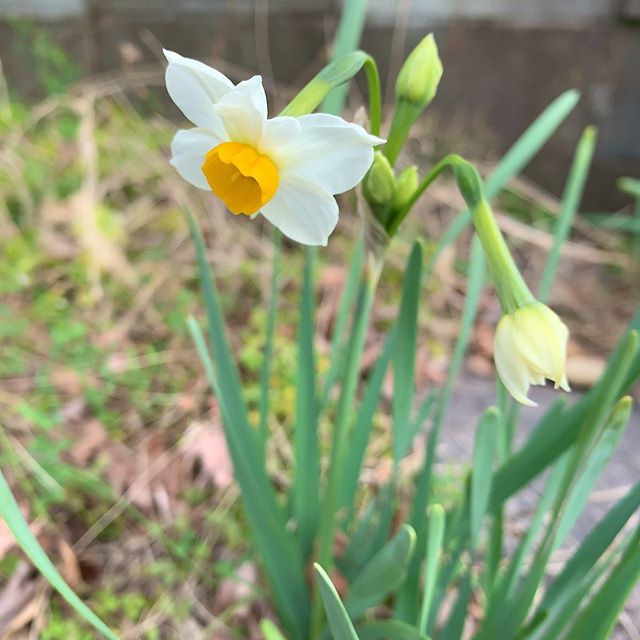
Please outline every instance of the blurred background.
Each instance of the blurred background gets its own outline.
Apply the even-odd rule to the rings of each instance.
[[[576,112],[526,172],[539,183],[557,194],[563,185],[563,169],[573,150],[573,142],[586,123],[599,126],[599,144],[585,201],[594,209],[605,209],[625,204],[614,183],[619,174],[638,174],[640,167],[640,5],[639,0],[522,0],[516,3],[505,0],[371,0],[362,46],[379,60],[383,79],[395,74],[405,51],[429,31],[435,32],[447,74],[431,111],[435,141],[454,142],[459,151],[482,149],[485,154],[501,154],[546,104],[568,87],[578,88],[583,96]],[[256,72],[285,85],[299,85],[324,63],[342,2],[335,0],[0,0],[0,57],[16,91],[38,92],[37,79],[11,28],[11,19],[30,19],[43,27],[83,74],[119,73],[134,64],[155,64],[161,45],[197,58],[219,58],[250,73]],[[386,98],[391,100],[392,83],[387,83]]]
[[[273,248],[269,226],[229,215],[209,193],[199,192],[180,179],[168,163],[170,139],[185,120],[165,95],[163,46],[208,62],[236,81],[261,72],[273,115],[326,63],[342,5],[336,0],[0,0],[0,463],[32,528],[69,583],[124,639],[260,638],[256,622],[269,611],[255,560],[251,555],[220,423],[220,414],[184,326],[187,314],[202,314],[194,254],[184,220],[186,205],[197,214],[203,228],[250,406],[256,408]],[[615,185],[621,175],[640,177],[640,0],[371,0],[361,46],[376,57],[382,74],[388,128],[395,76],[407,52],[429,31],[435,32],[445,71],[436,99],[414,129],[400,164],[417,163],[422,174],[446,152],[463,153],[486,174],[551,100],[572,87],[581,91],[581,102],[522,174],[494,202],[498,220],[529,283],[540,281],[573,152],[585,125],[598,126],[598,145],[579,218],[565,247],[550,302],[571,328],[568,369],[575,396],[592,384],[640,300],[640,224],[632,198]],[[460,478],[469,465],[477,414],[496,400],[491,340],[501,310],[488,287],[482,296],[468,355],[444,429],[439,466],[441,500],[461,490]],[[0,522],[0,638],[91,640],[94,636],[43,583],[15,547],[9,530]],[[464,301],[469,233],[439,258],[421,309],[416,384],[425,392],[444,383]],[[273,374],[270,471],[279,486],[287,486],[292,457],[289,438],[295,404],[296,336],[302,251],[288,243],[284,254]],[[454,185],[440,180],[430,189],[392,242],[364,352],[363,380],[376,362],[396,307],[405,261],[416,233],[422,234],[428,255],[463,204]],[[338,229],[318,257],[316,346],[320,370],[326,365],[333,324],[360,220],[346,197]],[[578,531],[581,536],[640,474],[638,412]],[[389,476],[387,437],[373,442],[362,483],[374,492]],[[536,497],[534,486],[514,501],[509,524],[515,538],[525,526]],[[638,639],[639,598],[626,611],[618,637]],[[358,119],[367,94],[360,80],[350,90],[346,117]],[[540,411],[524,408],[522,439]],[[533,394],[544,408],[557,396],[547,388]],[[382,411],[376,428],[386,434],[389,416]],[[384,385],[384,405],[388,410],[392,384]]]

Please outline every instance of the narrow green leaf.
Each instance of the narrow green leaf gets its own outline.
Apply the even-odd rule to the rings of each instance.
[[[326,404],[338,374],[342,369],[344,365],[345,352],[343,342],[344,333],[349,315],[360,283],[363,257],[364,253],[364,241],[361,237],[357,243],[355,251],[351,259],[346,280],[334,326],[331,344],[328,368],[318,403],[318,412],[320,413]]]
[[[632,400],[628,395],[619,400],[613,409],[602,436],[587,459],[579,464],[579,473],[573,481],[574,485],[568,498],[565,509],[559,524],[553,548],[558,548],[572,529],[587,503],[589,496],[601,474],[616,449],[626,429],[630,418],[632,407]]]
[[[371,58],[364,51],[352,51],[336,58],[323,68],[290,102],[282,111],[280,115],[299,116],[312,113],[331,91],[354,77]]]
[[[21,548],[37,569],[77,613],[83,619],[109,640],[117,640],[117,636],[107,627],[75,593],[61,576],[36,539],[18,506],[4,475],[0,471],[0,516],[6,523]]]
[[[634,234],[635,235],[640,234],[640,218],[632,217],[628,215],[615,213],[580,213],[580,218],[598,228]]]
[[[268,436],[268,417],[270,409],[270,385],[272,362],[272,358],[278,300],[282,249],[282,233],[274,226],[273,231],[273,255],[270,284],[270,295],[267,316],[266,335],[261,372],[260,385],[259,413],[260,415],[259,430],[263,455],[265,450]]]
[[[361,640],[429,640],[428,636],[419,633],[417,628],[399,620],[391,619],[368,622],[357,625],[357,631]]]
[[[199,327],[193,319],[188,324],[221,410],[226,440],[228,444],[250,529],[275,597],[282,620],[293,640],[307,638],[309,623],[309,603],[303,564],[298,546],[287,530],[285,516],[266,471],[258,436],[249,423],[238,374],[229,350],[224,330],[224,322],[214,283],[207,264],[204,242],[194,218],[188,214],[188,220],[195,247],[207,317],[213,360],[209,354]]]
[[[594,479],[589,475],[584,476],[581,470],[585,465],[587,474],[599,473],[619,439],[622,431],[628,420],[631,406],[629,399],[623,398],[614,408],[601,434],[600,445],[594,447],[593,456],[586,458],[586,466],[579,449],[572,452],[564,469],[563,477],[545,536],[532,560],[529,570],[521,586],[502,604],[496,599],[492,608],[485,619],[482,632],[478,637],[484,639],[493,638],[498,631],[508,637],[513,637],[524,622],[535,595],[544,577],[546,567],[553,551],[562,540],[561,536],[566,535],[568,527],[572,526],[584,506],[587,497],[586,493],[593,484]]]
[[[319,509],[319,492],[320,458],[317,428],[317,414],[314,339],[314,289],[313,280],[314,248],[307,248],[302,290],[300,304],[298,330],[298,364],[296,384],[296,418],[294,436],[295,474],[292,488],[294,512],[303,559],[307,559],[310,555],[317,528]]]
[[[345,601],[345,606],[352,619],[359,619],[369,608],[379,604],[401,584],[408,563],[413,553],[415,544],[415,531],[408,525],[404,525],[398,532],[372,559],[350,585],[348,595]]]
[[[433,467],[440,430],[453,393],[453,389],[462,365],[472,328],[480,295],[486,279],[486,269],[479,239],[474,235],[468,269],[469,282],[462,315],[460,330],[457,338],[446,381],[441,391],[428,440],[425,461],[416,482],[416,488],[413,500],[410,521],[416,531],[418,549],[425,544],[425,514],[431,494]],[[406,621],[416,620],[420,604],[419,595],[420,563],[415,557],[410,566],[405,584],[399,593],[396,605],[396,617]]]
[[[352,0],[343,6],[342,13],[333,45],[332,57],[338,59],[342,56],[354,50],[360,43],[368,6],[368,0]],[[321,110],[326,113],[338,115],[342,112],[348,91],[348,85],[344,84],[335,88],[323,101]]]
[[[560,251],[570,232],[574,218],[581,200],[596,144],[596,131],[594,127],[589,126],[584,131],[578,143],[563,195],[561,208],[555,226],[552,246],[548,256],[540,282],[539,299],[545,303],[548,298],[560,257]]]
[[[471,545],[476,548],[484,517],[487,512],[491,488],[492,470],[495,458],[498,432],[501,417],[497,407],[489,407],[481,417],[476,432],[473,456],[473,463],[471,479],[470,528]]]
[[[640,578],[640,528],[638,528],[630,545],[592,599],[579,614],[574,624],[564,636],[568,640],[580,638],[589,638],[589,640],[607,640],[630,593]]]
[[[334,640],[359,640],[355,630],[347,612],[334,586],[329,577],[319,564],[314,563],[314,568],[316,581],[324,606],[328,621]]]
[[[263,635],[265,640],[286,640],[285,636],[284,636],[271,620],[267,619],[263,619],[260,623],[260,629]]]
[[[573,89],[562,94],[548,105],[507,152],[486,181],[484,188],[484,194],[488,201],[497,196],[511,179],[519,174],[550,138],[575,107],[579,99],[579,93]],[[466,210],[456,216],[437,244],[434,252],[426,263],[424,272],[426,277],[431,274],[436,261],[444,249],[455,241],[460,234],[471,222],[470,212]]]
[[[414,396],[415,364],[417,342],[418,314],[422,265],[422,247],[420,242],[415,242],[406,266],[400,308],[398,313],[395,346],[393,358],[393,369],[394,373],[392,406],[393,426],[393,464],[397,468],[401,459],[411,444],[410,414],[412,401]]]
[[[489,509],[493,510],[508,498],[527,484],[569,448],[575,446],[581,435],[598,429],[615,401],[630,382],[629,373],[638,362],[637,351],[637,332],[631,331],[622,338],[609,360],[605,371],[597,383],[579,402],[567,409],[563,409],[561,401],[554,403],[541,420],[521,449],[510,456],[495,474]]]
[[[425,573],[422,602],[418,622],[418,628],[421,633],[426,633],[426,629],[430,614],[432,601],[438,577],[440,560],[445,529],[445,512],[443,507],[438,504],[433,504],[429,510],[427,520],[427,540],[425,560]]]
[[[457,598],[451,613],[438,637],[439,640],[460,640],[463,636],[463,630],[467,616],[467,612],[472,593],[471,575],[469,571],[466,571],[459,584]]]
[[[562,594],[571,591],[586,575],[613,542],[630,518],[640,506],[640,481],[630,489],[628,493],[617,502],[588,534],[557,576],[550,584],[538,608],[539,613],[550,608],[561,598]]]

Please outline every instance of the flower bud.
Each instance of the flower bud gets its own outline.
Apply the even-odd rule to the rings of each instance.
[[[416,165],[412,165],[404,169],[398,176],[395,181],[395,191],[393,201],[393,208],[396,210],[402,210],[414,194],[418,186],[418,173]]]
[[[406,59],[401,69],[396,82],[396,97],[400,100],[405,100],[423,109],[431,102],[435,95],[443,72],[442,64],[439,57],[436,43],[433,34],[429,34],[419,43]]]
[[[372,165],[364,180],[364,192],[367,199],[372,205],[383,206],[388,204],[394,198],[394,185],[395,179],[393,170],[386,156],[376,150]]]
[[[494,357],[497,371],[506,388],[517,401],[528,406],[537,406],[527,396],[530,385],[545,385],[545,379],[553,380],[556,388],[560,387],[566,391],[570,391],[565,372],[566,351],[568,336],[568,328],[548,306],[536,301],[503,316],[497,326],[494,342]]]

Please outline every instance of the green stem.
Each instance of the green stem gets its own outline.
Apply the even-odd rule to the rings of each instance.
[[[364,69],[368,85],[369,99],[370,132],[374,135],[379,137],[381,125],[381,93],[379,71],[375,61],[370,55],[364,65]]]
[[[385,145],[383,151],[392,166],[394,165],[403,147],[411,129],[415,121],[422,110],[406,100],[398,100],[395,109],[390,131]]]
[[[263,454],[266,448],[268,424],[268,417],[270,405],[270,394],[269,394],[273,347],[276,319],[281,266],[282,246],[282,233],[274,226],[273,245],[273,256],[270,287],[270,298],[267,318],[266,335],[261,373],[260,384],[259,415],[260,413],[259,431]]]
[[[349,341],[346,360],[347,366],[338,405],[332,437],[332,445],[326,489],[321,511],[317,562],[330,574],[333,564],[332,550],[344,463],[348,449],[348,429],[359,378],[361,358],[376,288],[382,265],[382,261],[369,259],[365,269],[365,273],[360,286],[354,317],[354,324]],[[318,638],[322,619],[322,604],[316,592],[314,600],[312,615],[312,638]]]

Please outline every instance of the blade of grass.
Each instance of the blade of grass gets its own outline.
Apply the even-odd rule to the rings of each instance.
[[[117,636],[91,610],[76,594],[61,576],[36,539],[18,506],[11,490],[2,473],[0,471],[0,516],[5,522],[23,551],[49,583],[79,615],[83,619],[109,640],[117,640]]]
[[[544,611],[550,609],[561,598],[563,594],[568,592],[584,578],[613,542],[628,521],[640,506],[640,481],[630,489],[628,493],[617,502],[588,534],[577,549],[566,563],[558,576],[552,581],[538,607],[536,615],[544,615]]]
[[[351,437],[341,490],[341,506],[348,508],[350,513],[353,512],[358,482],[363,460],[373,424],[373,418],[380,402],[382,385],[394,350],[395,331],[391,330],[388,335],[383,351],[376,363],[365,390],[356,418]]]
[[[401,460],[411,443],[410,417],[412,401],[414,396],[415,366],[418,326],[418,316],[422,262],[422,247],[420,242],[415,242],[406,266],[399,312],[397,319],[396,337],[393,358],[393,386],[392,409],[393,459],[394,468],[397,470]]]
[[[315,260],[315,248],[307,248],[299,313],[298,334],[298,364],[296,386],[296,412],[294,436],[295,472],[292,488],[294,513],[303,560],[307,560],[311,552],[318,525],[319,500],[320,460],[317,426],[317,414],[314,341],[314,297],[313,268]]]
[[[329,367],[324,382],[318,403],[318,413],[325,407],[337,376],[344,366],[344,350],[343,339],[348,317],[357,293],[362,271],[362,263],[364,252],[364,240],[361,236],[357,243],[356,249],[350,263],[347,277],[335,323],[332,337],[329,360]]]
[[[488,201],[497,196],[511,179],[519,174],[550,138],[575,107],[581,94],[574,90],[569,90],[562,94],[548,105],[506,153],[486,181],[484,187],[484,194]],[[433,270],[433,266],[444,249],[454,242],[471,221],[470,211],[466,210],[456,216],[438,242],[434,251],[425,265],[424,277],[429,277]]]
[[[429,619],[433,597],[437,581],[445,529],[445,512],[442,506],[434,503],[429,510],[427,518],[427,541],[425,557],[425,572],[423,594],[417,628],[422,634],[426,633],[427,623]]]
[[[368,0],[352,0],[343,6],[337,31],[333,45],[332,60],[352,51],[357,48],[360,42],[365,21],[368,5]],[[338,115],[342,112],[348,91],[348,85],[344,84],[334,89],[325,99],[321,107],[322,112]]]
[[[330,629],[335,640],[359,640],[355,630],[347,612],[334,586],[329,577],[319,564],[314,563],[314,570],[316,582],[323,603]]]
[[[616,566],[612,570],[604,583],[584,609],[580,612],[574,624],[564,636],[567,640],[575,638],[588,638],[592,640],[607,640],[630,593],[640,578],[640,527],[638,527],[630,544]]]
[[[403,579],[406,567],[414,551],[415,543],[415,533],[410,526],[404,525],[392,539],[378,552],[349,585],[349,592],[344,604],[351,618],[355,620],[359,618],[371,607],[378,605],[390,594],[394,592]]]
[[[189,324],[195,343],[221,408],[225,436],[232,458],[236,480],[240,486],[244,508],[249,522],[249,527],[262,561],[284,623],[293,638],[308,638],[309,606],[303,563],[298,546],[286,529],[286,517],[277,500],[274,488],[267,474],[257,434],[249,423],[238,374],[229,350],[224,330],[224,321],[212,276],[207,265],[204,241],[194,218],[188,214],[188,220],[196,250],[197,261],[203,292],[213,359],[211,359],[198,324],[192,320]]]
[[[391,619],[363,623],[357,626],[357,631],[361,640],[430,640],[425,634],[421,635],[415,627],[399,620]]]
[[[446,381],[441,391],[436,411],[428,438],[425,461],[416,481],[416,488],[413,501],[410,522],[416,531],[418,548],[424,548],[426,535],[424,517],[431,494],[433,467],[435,460],[435,452],[441,427],[453,393],[453,389],[459,373],[470,336],[481,292],[485,282],[486,272],[482,250],[478,238],[474,235],[468,267],[468,288],[462,315],[460,330],[456,342]],[[415,620],[418,614],[420,567],[419,561],[415,559],[410,566],[406,583],[398,595],[396,606],[396,617],[408,622]]]
[[[270,385],[274,336],[275,332],[281,264],[282,248],[282,233],[274,226],[273,231],[273,255],[270,284],[270,295],[267,316],[266,333],[262,367],[261,371],[260,382],[259,415],[260,413],[259,431],[263,453],[263,458],[268,436],[268,417],[270,409]]]
[[[553,243],[548,256],[540,282],[538,298],[545,303],[548,298],[560,258],[560,253],[562,246],[567,239],[571,229],[573,221],[581,200],[596,144],[596,129],[590,125],[584,131],[578,143],[573,161],[565,187],[562,199],[562,205],[555,226],[553,237]]]
[[[492,477],[492,468],[494,464],[498,433],[501,417],[497,407],[489,407],[481,417],[476,432],[473,454],[473,462],[471,480],[470,518],[470,537],[472,548],[477,546],[482,525],[489,501]]]

